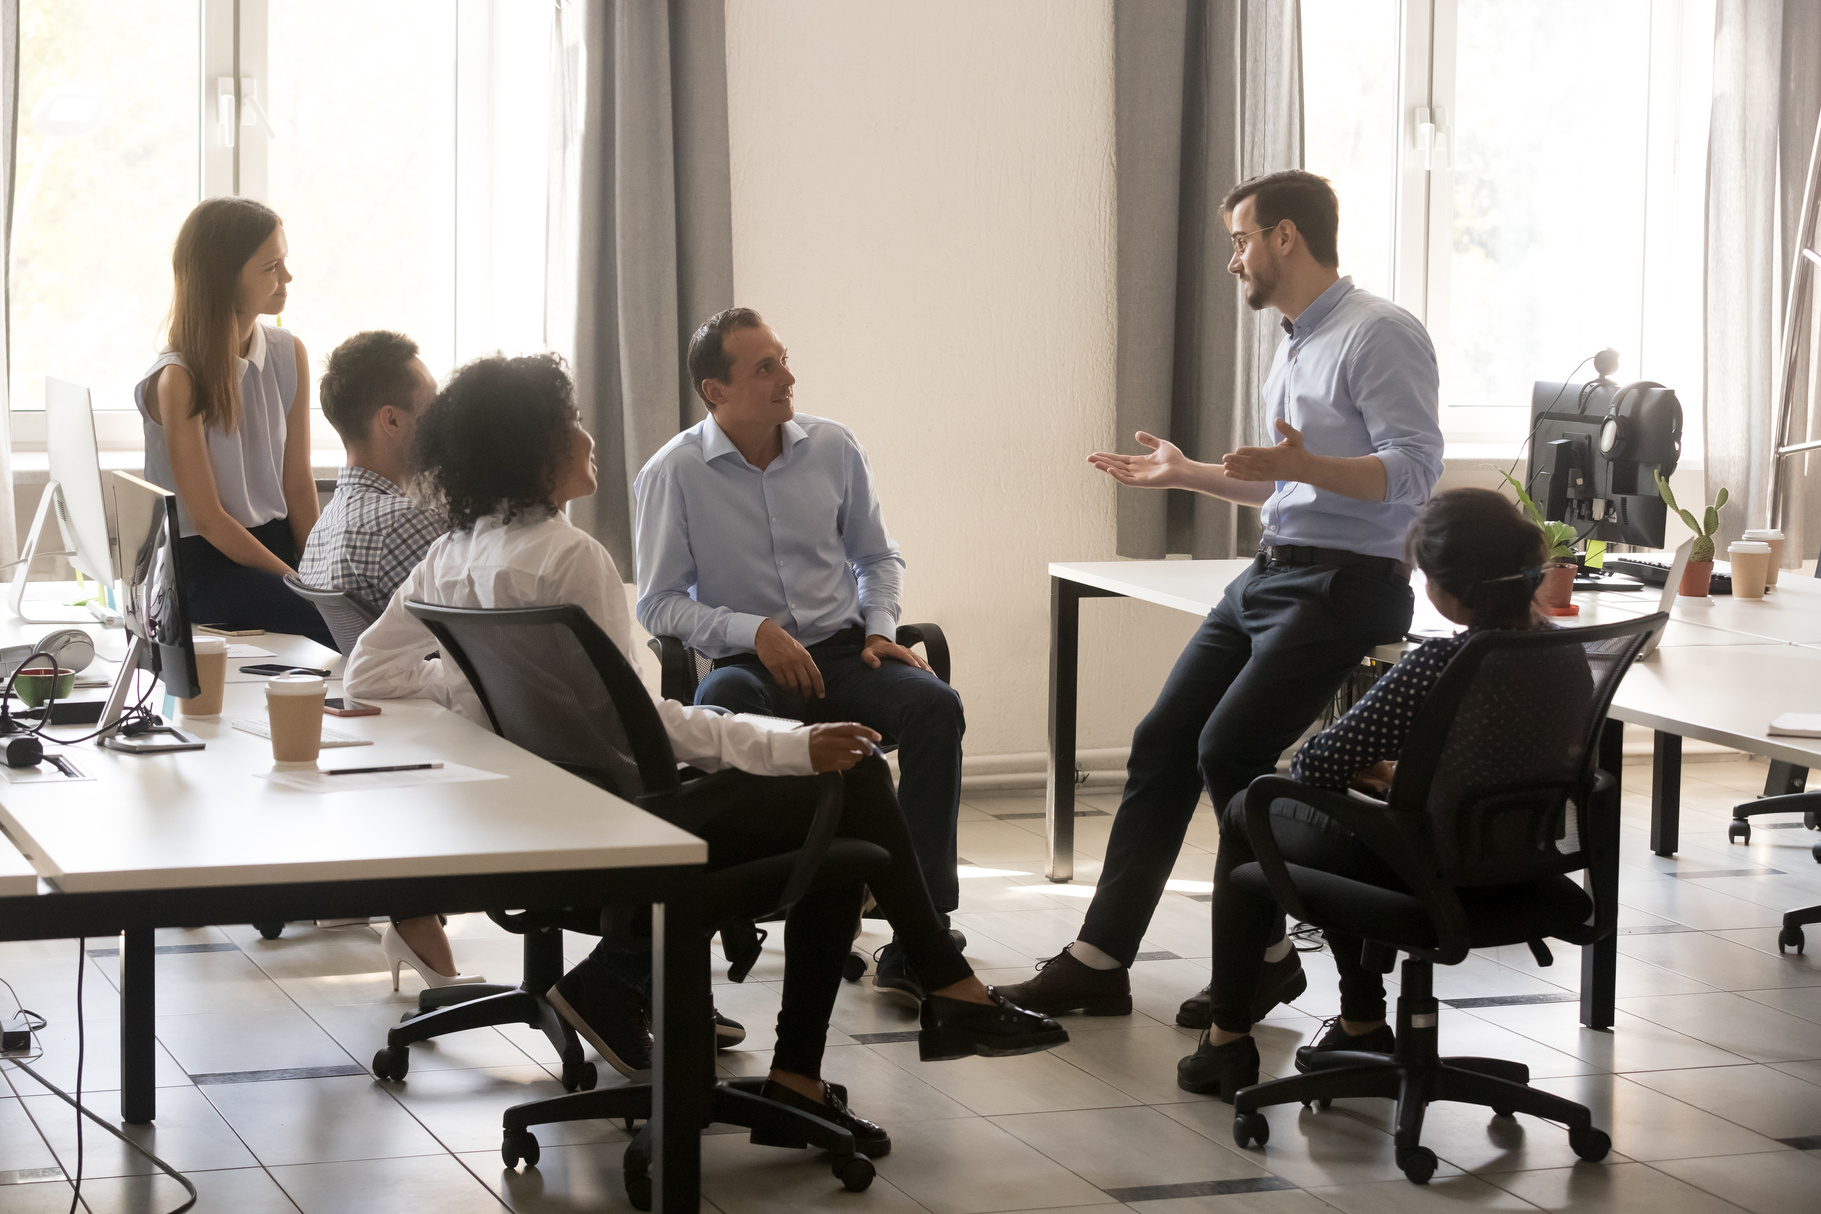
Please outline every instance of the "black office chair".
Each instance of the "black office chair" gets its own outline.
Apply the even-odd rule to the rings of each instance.
[[[378,617],[379,612],[350,593],[306,585],[294,574],[285,576],[285,584],[293,593],[310,602],[317,608],[335,641],[337,649],[344,655],[350,653],[359,637]]]
[[[743,777],[730,772],[685,780],[651,699],[631,666],[597,625],[576,605],[496,610],[442,607],[409,601],[406,608],[422,621],[472,684],[496,733],[687,830],[710,820],[725,808],[725,789]],[[603,934],[622,952],[648,949],[649,922],[640,907],[610,906],[571,913],[566,922],[541,927],[556,963],[531,979],[531,935],[527,935],[527,987],[415,1016],[392,1030],[374,1070],[390,1069],[389,1050],[403,1058],[403,1043],[432,1036],[436,1018],[465,1027],[522,1020],[556,1026],[571,1096],[519,1105],[506,1112],[502,1155],[508,1167],[538,1162],[539,1146],[529,1127],[559,1121],[650,1118],[653,1090],[645,1084],[579,1091],[568,1081],[571,1033],[542,995],[560,974],[560,926]],[[877,845],[835,836],[842,810],[842,778],[826,773],[811,830],[799,850],[707,873],[703,919],[711,933],[727,921],[781,914],[819,882],[859,883],[891,861]],[[756,1143],[820,1147],[832,1152],[834,1173],[850,1191],[863,1190],[873,1179],[872,1163],[855,1149],[851,1134],[819,1118],[759,1096],[762,1078],[719,1083],[708,1095],[709,1120],[751,1129]],[[629,1146],[624,1165],[628,1195],[641,1210],[650,1202],[648,1123]],[[493,1019],[494,1007],[508,1012],[508,1019]]]
[[[670,635],[654,635],[647,644],[660,660],[660,689],[663,697],[688,705],[694,704],[698,686],[712,668],[712,659],[686,646],[681,639]],[[759,958],[767,932],[753,923],[732,923],[722,931],[722,947],[729,965],[729,978],[741,982]],[[899,625],[894,640],[906,649],[922,645],[933,673],[945,684],[951,684],[951,655],[944,631],[934,623]],[[850,955],[843,974],[849,982],[858,982],[867,972],[867,956],[857,951]],[[889,753],[897,748],[897,740],[882,735],[881,749]],[[964,932],[950,928],[959,949],[968,946]]]
[[[1735,806],[1728,828],[1728,842],[1749,843],[1751,835],[1750,817],[1774,813],[1803,813],[1803,827],[1812,830],[1821,830],[1821,793],[1804,792],[1808,768],[1774,759],[1770,764],[1764,791],[1758,798]],[[1821,864],[1821,841],[1811,848],[1815,860]],[[1816,908],[1817,917],[1803,920],[1810,923],[1821,922],[1821,908]],[[1821,578],[1821,560],[1817,560],[1816,576]],[[1799,942],[1801,934],[1798,929],[1795,936]]]
[[[1500,1059],[1439,1056],[1432,966],[1463,961],[1472,948],[1527,942],[1542,965],[1550,962],[1545,936],[1588,945],[1610,935],[1616,924],[1617,802],[1614,779],[1597,768],[1598,742],[1616,686],[1650,634],[1668,619],[1661,614],[1590,628],[1475,634],[1451,661],[1413,721],[1387,802],[1311,787],[1273,775],[1252,782],[1244,805],[1256,862],[1236,868],[1231,879],[1275,899],[1294,918],[1364,937],[1366,963],[1388,973],[1398,951],[1404,952],[1394,1055],[1336,1050],[1314,1054],[1310,1072],[1242,1088],[1235,1096],[1234,1139],[1242,1148],[1269,1140],[1264,1106],[1365,1096],[1396,1098],[1395,1142],[1397,1163],[1411,1181],[1426,1184],[1437,1167],[1436,1155],[1418,1141],[1427,1103],[1444,1100],[1488,1106],[1500,1117],[1520,1112],[1568,1124],[1571,1149],[1589,1162],[1604,1158],[1612,1144],[1582,1105],[1528,1086],[1528,1067]],[[1398,875],[1407,891],[1392,890],[1284,861],[1272,833],[1271,805],[1280,798],[1314,806],[1351,831]],[[1567,873],[1589,871],[1592,896]]]

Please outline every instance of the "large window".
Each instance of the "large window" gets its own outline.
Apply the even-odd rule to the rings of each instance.
[[[104,446],[139,445],[131,388],[156,353],[170,300],[170,247],[185,215],[202,197],[237,194],[265,200],[284,218],[294,281],[281,323],[304,341],[318,377],[334,345],[362,328],[390,328],[410,334],[439,378],[460,361],[494,349],[520,350],[544,347],[544,259],[552,5],[533,0],[42,0],[22,0],[19,155],[11,285],[13,434],[26,449],[41,440],[42,377],[56,374],[92,388]],[[332,451],[338,440],[318,415],[312,441]]]
[[[1653,379],[1675,387],[1689,415],[1688,438],[1698,444],[1701,394],[1700,329],[1705,116],[1712,45],[1712,0],[1302,0],[1308,167],[1334,179],[1342,200],[1342,265],[1362,286],[1389,294],[1426,320],[1442,367],[1443,424],[1453,450],[1511,450],[1524,436],[1533,381],[1569,378],[1586,357],[1609,345],[1622,353],[1621,379]]]

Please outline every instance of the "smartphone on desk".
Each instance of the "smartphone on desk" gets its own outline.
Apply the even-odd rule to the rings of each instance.
[[[290,674],[303,674],[312,675],[322,678],[327,678],[331,675],[329,670],[274,663],[262,663],[238,667],[240,673],[264,676],[276,676]]]
[[[201,624],[195,626],[194,631],[211,635],[226,637],[237,637],[260,636],[265,635],[265,629],[245,629],[235,630],[222,625]]]
[[[377,715],[382,711],[378,706],[363,704],[340,697],[329,697],[324,700],[324,712],[329,715],[340,717],[357,717]]]

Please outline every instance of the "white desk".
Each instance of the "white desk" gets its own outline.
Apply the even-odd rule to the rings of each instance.
[[[230,682],[221,721],[183,723],[208,744],[204,750],[143,757],[73,746],[72,759],[93,781],[13,784],[0,774],[0,825],[32,863],[18,873],[0,841],[0,939],[122,934],[122,1114],[127,1122],[154,1118],[155,927],[350,916],[421,907],[453,911],[598,905],[605,898],[654,904],[654,989],[659,990],[654,1110],[659,1154],[652,1171],[660,1210],[696,1210],[699,1187],[699,1128],[712,1070],[707,936],[700,918],[704,842],[428,702],[387,701],[378,717],[330,718],[334,729],[374,739],[374,746],[324,751],[327,765],[370,765],[440,759],[503,774],[503,779],[321,795],[285,789],[255,776],[271,767],[269,741],[230,728],[233,718],[264,715],[262,679]],[[324,653],[305,639],[271,636],[254,639],[294,661]]]
[[[1821,580],[1794,574],[1764,600],[1677,600],[1657,653],[1634,665],[1619,689],[1609,715],[1614,720],[1647,726],[1655,731],[1652,849],[1669,856],[1678,847],[1679,787],[1682,737],[1691,737],[1774,758],[1771,792],[1796,791],[1794,769],[1821,766],[1821,739],[1773,738],[1766,733],[1770,719],[1783,711],[1821,711]],[[1072,880],[1079,602],[1084,597],[1131,597],[1202,616],[1214,608],[1230,584],[1252,561],[1166,561],[1055,563],[1048,566],[1052,585],[1047,818],[1050,880]],[[1585,592],[1574,596],[1581,613],[1558,620],[1567,627],[1609,623],[1657,612],[1661,592],[1648,588],[1632,592]],[[1583,1021],[1594,1027],[1611,1026],[1615,944],[1610,940],[1583,949]],[[1420,573],[1412,578],[1417,605],[1412,630],[1452,628],[1428,603]],[[1401,642],[1373,650],[1372,661],[1394,663],[1407,646]],[[1609,756],[1604,762],[1616,779],[1621,763]],[[1609,751],[1618,754],[1615,729]]]
[[[38,891],[38,874],[30,862],[8,839],[0,837],[0,898],[34,896]]]

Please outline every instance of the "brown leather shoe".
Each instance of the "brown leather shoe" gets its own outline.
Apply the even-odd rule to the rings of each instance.
[[[996,989],[1016,1006],[1047,1016],[1078,1010],[1093,1016],[1129,1015],[1133,1010],[1127,969],[1098,970],[1081,963],[1065,948],[1062,952],[1039,963],[1037,975],[1023,983]]]
[[[1287,1004],[1302,994],[1307,988],[1307,979],[1296,950],[1292,950],[1288,955],[1276,962],[1266,962],[1262,967],[1251,1005],[1252,1021],[1257,1023],[1279,1004]],[[1176,1023],[1184,1027],[1206,1030],[1212,1025],[1211,987],[1206,987],[1182,1003],[1176,1017]]]

